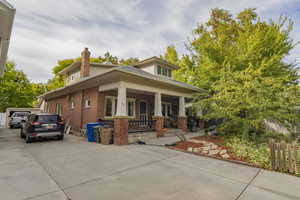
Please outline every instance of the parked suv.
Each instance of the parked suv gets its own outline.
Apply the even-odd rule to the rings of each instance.
[[[28,143],[38,138],[43,138],[56,137],[58,138],[56,139],[63,140],[64,136],[64,123],[60,116],[58,114],[46,113],[41,113],[37,114],[29,114],[28,119],[22,127],[21,130],[20,134],[21,138],[25,138],[26,143]]]
[[[9,127],[11,128],[15,128],[19,127],[17,128],[21,127],[21,123],[27,120],[27,116],[31,113],[25,112],[14,112],[11,117],[10,121],[9,122]]]

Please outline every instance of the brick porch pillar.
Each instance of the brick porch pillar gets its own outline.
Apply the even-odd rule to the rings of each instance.
[[[127,145],[128,143],[128,118],[124,118],[120,117],[121,118],[115,117],[114,120],[114,144],[117,145]]]
[[[178,128],[182,130],[184,132],[188,132],[187,121],[187,117],[183,116],[179,117],[178,118]]]
[[[154,116],[153,119],[156,120],[155,125],[155,130],[157,134],[157,137],[163,137],[164,135],[162,130],[164,127],[164,117],[160,116]]]

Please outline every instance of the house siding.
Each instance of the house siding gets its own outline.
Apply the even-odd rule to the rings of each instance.
[[[75,132],[79,132],[81,128],[85,127],[87,123],[96,122],[103,114],[103,110],[104,106],[104,94],[98,92],[98,87],[94,87],[96,88],[92,88],[76,92],[69,95],[56,98],[49,100],[45,100],[49,106],[49,112],[56,113],[56,104],[62,104],[62,118],[66,121],[70,120],[70,124]],[[85,105],[85,100],[90,98],[91,103],[90,107],[86,108]],[[71,103],[72,99],[74,101],[75,107],[71,109]]]

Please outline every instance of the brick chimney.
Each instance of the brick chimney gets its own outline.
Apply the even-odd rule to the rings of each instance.
[[[90,74],[90,54],[91,54],[88,49],[89,48],[85,48],[81,54],[81,63],[80,76],[81,78],[86,77],[88,77]]]

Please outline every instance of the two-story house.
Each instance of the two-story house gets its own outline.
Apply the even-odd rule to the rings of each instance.
[[[186,102],[191,100],[193,94],[204,91],[203,90],[188,84],[174,80],[172,76],[173,71],[180,68],[157,57],[148,58],[131,66],[122,66],[111,64],[90,63],[90,53],[86,47],[81,54],[82,58],[80,62],[75,62],[59,73],[66,76],[66,82],[65,87],[49,92],[43,95],[45,112],[55,112],[61,115],[65,120],[69,120],[73,131],[78,131],[88,123],[97,121],[101,119],[111,123],[114,127],[114,143],[120,145],[128,143],[128,133],[139,131],[155,129],[159,137],[168,119],[174,121],[175,127],[187,131]]]

